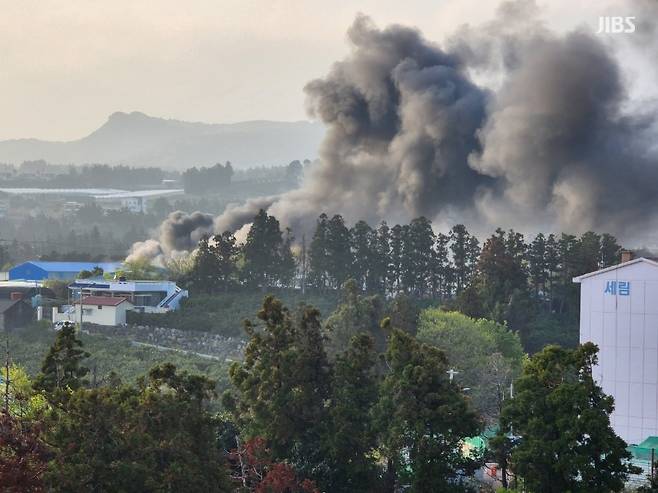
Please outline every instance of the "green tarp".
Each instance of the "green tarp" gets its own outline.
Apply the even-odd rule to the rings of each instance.
[[[628,449],[632,454],[634,459],[646,461],[651,461],[652,455],[652,449],[655,451],[654,460],[658,459],[658,437],[652,436],[646,439],[638,445],[634,446],[628,447]]]

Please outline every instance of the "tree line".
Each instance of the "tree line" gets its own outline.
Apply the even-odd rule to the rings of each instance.
[[[81,166],[52,165],[42,160],[24,162],[17,170],[15,175],[6,177],[0,180],[0,184],[5,187],[81,188],[121,188],[134,189],[147,186],[159,185],[163,179],[171,174],[160,168],[154,167],[132,167],[123,165],[89,164]]]
[[[483,431],[483,421],[474,408],[468,392],[450,372],[451,353],[416,338],[410,331],[397,327],[394,316],[383,318],[380,328],[386,337],[384,349],[378,352],[373,335],[353,327],[353,337],[333,355],[328,354],[318,311],[308,305],[292,311],[272,296],[266,297],[255,321],[245,323],[249,340],[243,361],[234,362],[229,371],[232,387],[222,396],[223,412],[213,413],[208,405],[214,397],[214,384],[205,377],[181,372],[171,365],[159,365],[135,383],[123,383],[113,374],[98,378],[86,367],[87,353],[70,325],[59,332],[33,383],[8,375],[0,424],[0,481],[6,491],[157,491],[289,493],[342,492],[473,492],[485,487],[473,477],[476,470],[494,459],[503,469],[505,485],[523,482],[526,492],[549,493],[568,491],[621,491],[630,473],[636,473],[624,444],[611,429],[609,419],[613,404],[591,377],[597,349],[591,343],[570,351],[552,345],[530,358],[524,366],[514,394],[502,401],[501,428],[486,450],[467,451],[463,445]]]
[[[503,290],[505,298],[513,289],[525,289],[546,301],[554,299],[551,309],[564,310],[567,302],[562,295],[573,276],[618,263],[621,247],[612,235],[588,232],[579,237],[568,234],[538,234],[530,242],[519,232],[498,229],[483,244],[460,223],[446,233],[435,233],[428,218],[419,217],[407,224],[390,227],[384,221],[375,229],[362,220],[349,228],[341,215],[320,215],[309,243],[303,237],[295,249],[293,232],[287,227],[283,232],[277,219],[261,210],[254,218],[244,245],[238,245],[234,235],[229,232],[201,239],[193,274],[201,291],[220,291],[243,284],[258,287],[294,287],[336,291],[350,278],[355,280],[361,291],[395,296],[402,293],[420,298],[439,299],[454,298],[480,282],[485,290],[494,291]]]
[[[277,219],[261,210],[254,218],[245,242],[240,245],[230,231],[202,239],[187,276],[181,280],[193,291],[208,293],[225,292],[245,287],[253,289],[292,288],[321,292],[338,291],[349,278],[354,280],[359,291],[391,298],[403,294],[417,300],[432,300],[471,316],[488,318],[505,323],[521,334],[527,349],[533,351],[542,348],[547,334],[556,334],[560,337],[552,341],[570,345],[577,343],[572,331],[566,335],[564,327],[574,328],[578,311],[578,286],[573,283],[573,277],[615,264],[619,261],[621,247],[612,235],[587,232],[578,237],[570,234],[538,234],[530,241],[517,231],[498,229],[482,242],[461,223],[446,232],[435,232],[428,218],[419,217],[407,224],[390,226],[384,221],[376,229],[362,220],[349,228],[341,215],[319,215],[313,236],[308,240],[304,237],[295,239],[290,229],[282,230]]]
[[[231,164],[228,160],[224,165],[218,163],[210,167],[192,167],[183,172],[181,176],[182,183],[186,194],[201,194],[213,192],[218,192],[229,187],[234,171]]]

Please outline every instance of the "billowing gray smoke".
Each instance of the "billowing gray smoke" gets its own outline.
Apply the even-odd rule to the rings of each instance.
[[[299,213],[314,214],[320,211],[340,212],[350,221],[365,219],[373,221],[382,219],[403,220],[420,215],[434,216],[468,208],[473,202],[476,189],[492,181],[468,167],[468,155],[478,148],[476,133],[485,120],[485,92],[470,82],[459,59],[428,42],[416,30],[394,25],[384,30],[376,29],[368,18],[359,16],[348,32],[353,54],[343,61],[336,63],[326,78],[310,82],[306,87],[310,114],[327,124],[327,134],[321,149],[321,166],[308,179],[301,190],[283,196],[272,208],[272,212],[286,223],[293,224],[300,219]]]
[[[278,198],[273,196],[271,197],[261,197],[247,200],[244,204],[229,204],[226,209],[225,213],[219,216],[215,221],[215,230],[220,233],[228,230],[233,232],[246,224],[250,223],[260,209],[269,209]]]
[[[399,26],[377,29],[367,17],[359,16],[347,32],[352,51],[346,59],[335,64],[325,78],[310,82],[305,88],[310,114],[324,122],[328,130],[321,149],[321,164],[312,171],[298,190],[229,209],[215,221],[216,229],[236,229],[249,221],[260,207],[269,205],[269,212],[297,231],[311,228],[320,212],[341,213],[348,219],[403,221],[425,214],[439,224],[461,222],[485,232],[498,225],[530,232],[540,227],[578,232],[593,227],[629,238],[656,219],[653,202],[658,195],[658,158],[651,148],[655,110],[643,115],[625,113],[627,97],[620,67],[606,41],[584,28],[563,36],[550,33],[532,14],[538,11],[531,0],[503,4],[501,11],[506,23],[495,22],[477,29],[463,29],[451,38],[445,51],[424,39],[417,30]],[[486,90],[473,82],[470,76],[489,71],[500,83]]]
[[[159,227],[157,240],[151,239],[134,244],[126,260],[129,262],[145,258],[160,262],[165,258],[173,257],[192,251],[196,246],[203,235],[210,234],[214,231],[214,216],[197,211],[191,214],[180,211],[176,211],[171,213]]]
[[[524,228],[540,219],[568,230],[595,228],[624,233],[627,226],[638,227],[655,216],[652,204],[658,191],[658,160],[647,152],[652,120],[646,117],[623,115],[621,111],[625,93],[618,66],[600,42],[583,33],[573,33],[562,39],[548,38],[532,40],[532,49],[521,53],[518,65],[510,71],[505,84],[490,102],[487,120],[480,133],[481,151],[471,156],[471,166],[481,173],[498,179],[496,186],[485,191],[476,203],[487,223],[506,223],[510,217],[516,227]]]

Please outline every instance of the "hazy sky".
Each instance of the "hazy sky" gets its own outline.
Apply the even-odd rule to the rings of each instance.
[[[290,120],[305,119],[303,86],[311,79],[325,74],[331,63],[346,54],[345,31],[359,11],[368,15],[380,26],[395,22],[419,27],[427,37],[438,42],[463,23],[476,25],[490,18],[499,2],[490,0],[361,0],[357,1],[275,0],[58,0],[0,0],[0,139],[28,137],[58,140],[77,139],[96,129],[114,111],[142,111],[150,115],[194,121],[226,122],[256,119]],[[559,30],[585,23],[595,29],[599,15],[631,15],[617,1],[538,0],[546,9],[547,24]]]

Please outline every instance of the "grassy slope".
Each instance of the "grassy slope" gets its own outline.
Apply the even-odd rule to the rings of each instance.
[[[160,351],[152,348],[132,346],[128,339],[83,334],[79,335],[85,350],[91,354],[85,365],[90,368],[96,368],[97,378],[102,381],[112,370],[119,375],[123,381],[132,382],[149,371],[153,366],[166,362],[171,362],[181,369],[191,372],[204,374],[217,381],[217,389],[221,392],[227,385],[227,363],[206,359],[192,355],[178,353],[170,351]],[[9,345],[12,362],[25,368],[31,376],[39,372],[41,363],[54,339],[56,333],[47,325],[36,324],[32,327],[14,332],[9,335]]]
[[[185,302],[181,310],[162,315],[141,315],[130,318],[133,323],[176,328],[183,330],[196,330],[212,332],[228,337],[243,337],[243,321],[248,318],[254,319],[267,292],[257,291],[255,292],[242,292],[211,295],[194,295]],[[321,294],[308,294],[303,295],[298,291],[279,290],[271,293],[281,299],[285,305],[292,309],[296,308],[300,303],[311,305],[319,309],[324,319],[337,307],[339,295],[335,293]]]

